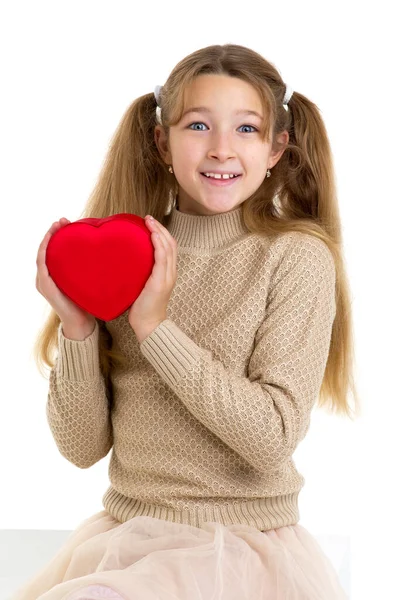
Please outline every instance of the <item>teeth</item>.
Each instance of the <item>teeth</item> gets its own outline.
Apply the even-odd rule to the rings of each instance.
[[[222,177],[221,174],[205,173],[204,174],[208,177],[213,177],[219,179],[226,179],[235,177],[235,175],[233,174],[222,174]]]

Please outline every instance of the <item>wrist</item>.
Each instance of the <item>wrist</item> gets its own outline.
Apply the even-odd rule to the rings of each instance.
[[[92,321],[94,322],[89,322],[80,326],[74,325],[70,325],[67,323],[62,322],[62,331],[65,338],[75,341],[82,341],[92,334],[95,328],[96,324],[96,320]]]
[[[136,326],[132,326],[138,340],[139,344],[141,344],[165,319],[166,317],[151,323],[142,323]]]

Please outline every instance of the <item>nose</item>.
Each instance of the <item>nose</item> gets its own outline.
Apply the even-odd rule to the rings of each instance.
[[[229,158],[237,156],[233,146],[232,139],[229,133],[220,131],[221,132],[215,132],[210,139],[210,148],[208,151],[207,156],[211,158],[216,158],[223,162]]]

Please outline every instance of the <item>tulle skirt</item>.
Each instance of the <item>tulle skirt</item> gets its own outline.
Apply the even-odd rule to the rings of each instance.
[[[262,532],[250,526],[237,524],[227,526],[212,522],[203,524],[201,528],[140,516],[121,523],[104,510],[86,519],[71,534],[53,559],[38,573],[12,596],[11,600],[238,600],[328,600],[347,599],[336,572],[314,537],[305,528],[298,524]]]

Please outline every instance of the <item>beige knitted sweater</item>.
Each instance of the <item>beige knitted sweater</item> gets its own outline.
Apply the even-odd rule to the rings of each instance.
[[[206,521],[247,524],[262,531],[299,522],[298,495],[305,481],[294,465],[292,454],[308,430],[311,412],[319,393],[327,360],[335,311],[335,264],[326,243],[305,233],[286,233],[274,240],[247,230],[240,207],[231,212],[209,216],[188,215],[173,208],[167,228],[178,243],[177,281],[168,306],[168,317],[140,344],[128,322],[128,311],[106,324],[117,347],[127,357],[127,366],[111,373],[114,406],[110,411],[99,365],[98,341],[100,320],[91,335],[79,342],[65,338],[60,324],[58,332],[59,351],[50,376],[46,411],[48,422],[60,453],[79,468],[88,468],[112,451],[109,467],[110,484],[102,499],[104,508],[121,523],[140,515],[197,526]]]

